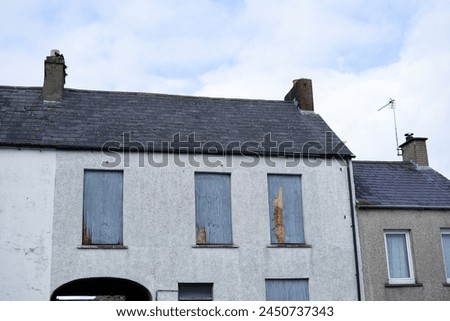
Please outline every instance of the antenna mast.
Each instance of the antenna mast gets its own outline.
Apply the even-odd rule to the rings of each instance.
[[[397,156],[401,156],[402,155],[402,151],[401,148],[399,148],[398,138],[397,125],[395,109],[395,100],[392,98],[390,98],[389,102],[382,107],[377,110],[380,111],[385,108],[387,107],[393,111],[394,122],[395,134],[396,142]]]

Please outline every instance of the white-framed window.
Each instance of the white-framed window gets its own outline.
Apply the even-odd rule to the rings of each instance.
[[[441,229],[442,251],[443,249],[444,264],[446,275],[446,282],[450,284],[450,229]]]
[[[411,284],[415,283],[415,280],[412,257],[410,238],[410,232],[407,230],[385,230],[384,234],[389,282],[391,284]]]

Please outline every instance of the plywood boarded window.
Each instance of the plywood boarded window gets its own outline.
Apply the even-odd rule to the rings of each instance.
[[[198,245],[207,244],[232,244],[231,204],[231,186],[229,174],[207,173],[195,173],[195,197],[196,219],[196,242]]]
[[[117,171],[85,170],[84,175],[83,214],[83,245],[123,245],[122,235],[123,217],[123,171]]]
[[[266,301],[309,301],[309,294],[308,279],[266,279]]]
[[[268,174],[268,192],[271,235],[271,244],[301,244],[305,243],[304,236],[301,189],[301,175],[282,175]]]

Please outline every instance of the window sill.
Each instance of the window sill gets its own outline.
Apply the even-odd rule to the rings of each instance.
[[[238,246],[231,244],[199,244],[192,246],[192,248],[238,248]]]
[[[267,248],[309,248],[313,247],[309,244],[301,243],[287,243],[283,244],[273,244],[267,245]]]
[[[122,245],[82,245],[77,247],[79,249],[128,249],[128,246]]]
[[[443,283],[443,286],[446,287],[450,287],[450,283]]]
[[[386,283],[385,286],[387,288],[394,288],[411,287],[423,287],[423,284],[421,283],[407,283],[401,284],[403,283],[394,284],[396,283]]]

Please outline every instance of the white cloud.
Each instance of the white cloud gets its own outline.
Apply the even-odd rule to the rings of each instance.
[[[286,30],[283,22],[275,31],[271,25],[268,31],[262,27],[257,29],[267,31],[266,40],[262,34],[239,57],[237,64],[205,74],[201,79],[205,85],[197,94],[222,96],[257,97],[280,100],[290,88],[290,79],[304,77],[312,78],[315,95],[316,110],[349,146],[359,159],[397,160],[393,115],[391,110],[376,111],[392,98],[396,99],[399,143],[404,142],[404,132],[414,132],[416,136],[428,137],[430,165],[450,178],[450,156],[447,145],[449,115],[450,91],[445,89],[450,80],[450,66],[445,62],[450,60],[450,36],[450,13],[448,5],[433,6],[431,2],[421,8],[417,4],[411,7],[416,13],[403,21],[386,26],[384,18],[374,26],[365,21],[343,19],[341,15],[332,11],[303,8],[303,13],[319,20],[309,19],[305,22],[299,21],[297,25],[291,21],[288,25],[298,27]],[[377,58],[372,67],[361,70],[350,70],[352,52],[362,53],[375,49],[380,56],[385,50],[391,61]],[[267,10],[266,15],[256,14],[263,25],[267,19],[273,24],[272,17]],[[394,40],[400,40],[395,54],[386,45]],[[287,39],[297,39],[288,45],[281,44]],[[305,36],[304,29],[317,37]],[[279,16],[282,8],[274,16]],[[410,28],[401,31],[406,25]],[[377,19],[375,13],[371,19]],[[344,15],[351,16],[351,12]]]
[[[275,1],[253,0],[232,2],[199,0],[199,1],[13,1],[0,3],[0,70],[0,84],[41,86],[43,78],[43,61],[51,49],[58,48],[65,55],[68,66],[67,86],[74,88],[141,91],[231,97],[282,99],[291,86],[291,79],[305,77],[313,79],[316,109],[360,159],[396,159],[392,114],[390,110],[376,111],[392,97],[396,99],[400,142],[405,131],[428,137],[430,161],[433,167],[450,177],[450,155],[447,147],[450,95],[447,85],[450,79],[450,1],[438,0],[361,1],[355,0],[331,1],[301,1],[295,0]]]

